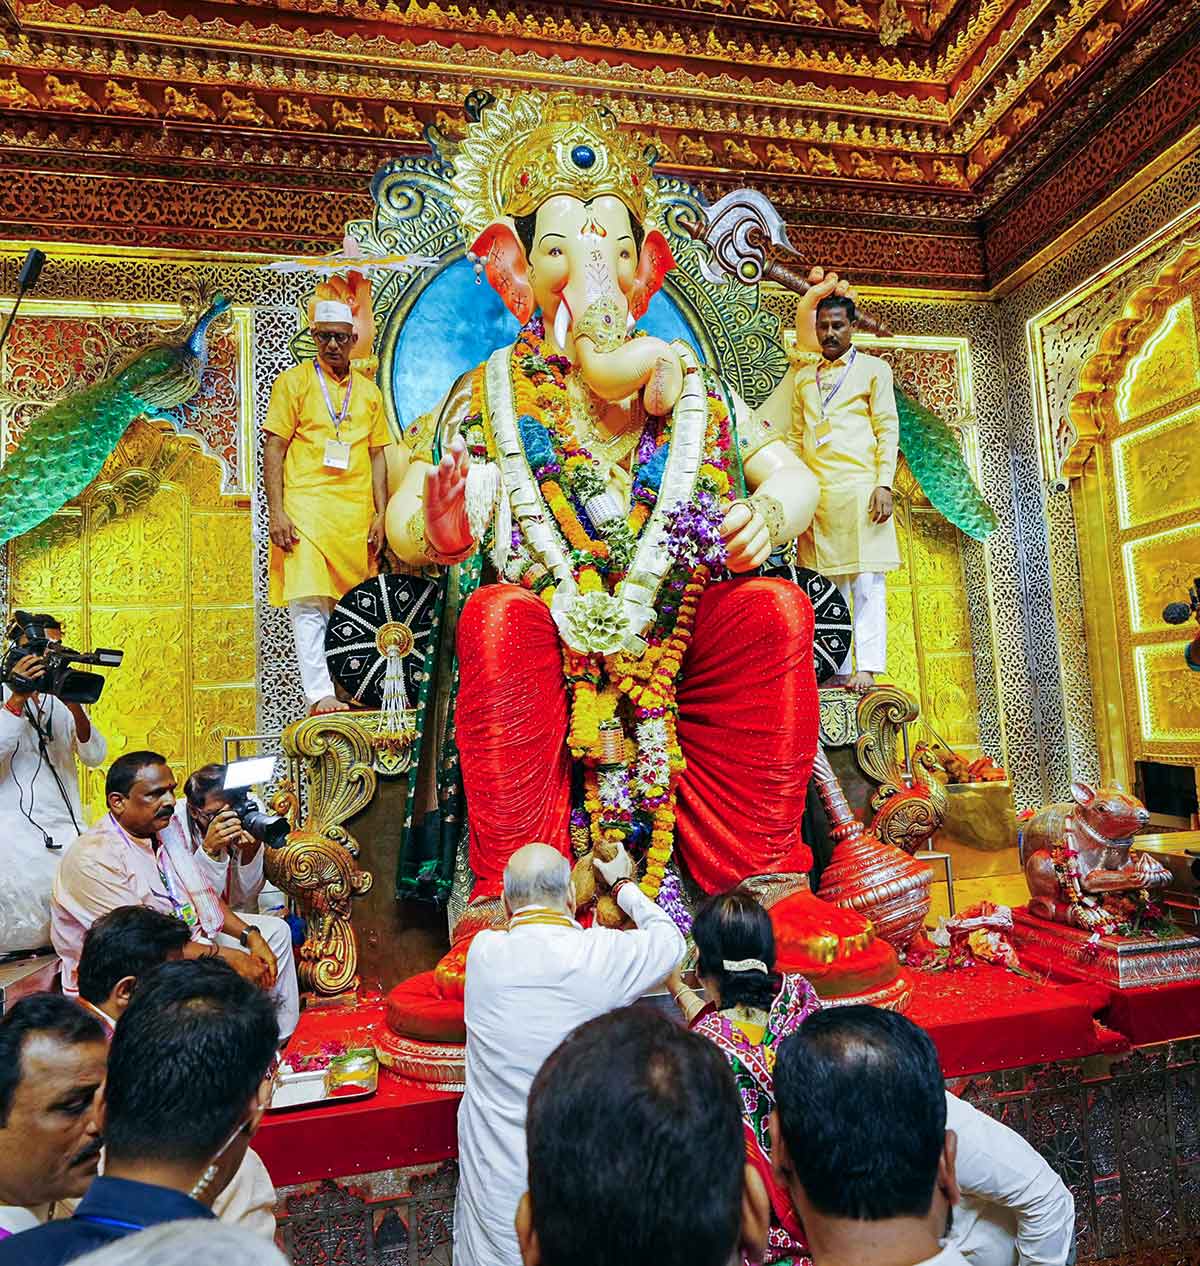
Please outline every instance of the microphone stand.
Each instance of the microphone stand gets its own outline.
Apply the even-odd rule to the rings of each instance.
[[[14,303],[7,316],[3,328],[0,332],[0,351],[2,351],[8,337],[22,300],[27,292],[35,286],[45,260],[45,254],[37,248],[30,248],[22,265],[18,280],[18,290]]]

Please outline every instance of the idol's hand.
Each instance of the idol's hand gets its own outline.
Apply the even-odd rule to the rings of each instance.
[[[466,509],[466,482],[469,460],[465,444],[461,437],[456,437],[438,465],[426,473],[423,499],[426,537],[429,545],[440,554],[452,556],[463,553],[471,546],[473,540]]]
[[[872,492],[869,503],[868,512],[871,523],[880,524],[886,523],[891,517],[893,513],[893,494],[891,488],[884,486],[876,486]]]
[[[753,505],[746,500],[738,500],[731,505],[724,518],[720,531],[727,550],[726,566],[734,573],[742,573],[751,570],[765,562],[771,552],[771,541],[766,522]]]
[[[795,327],[798,350],[819,353],[821,348],[816,332],[816,309],[821,300],[832,295],[844,296],[854,300],[855,292],[848,282],[833,272],[826,273],[822,267],[815,266],[809,270],[808,278],[809,288],[798,300]]]
[[[271,542],[288,554],[300,540],[299,534],[289,516],[281,509],[270,513],[269,520],[269,533]]]

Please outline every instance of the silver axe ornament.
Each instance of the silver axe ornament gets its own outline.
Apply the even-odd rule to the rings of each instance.
[[[787,236],[785,223],[768,198],[756,190],[744,188],[730,192],[705,210],[705,223],[701,226],[680,218],[679,224],[692,238],[709,246],[710,257],[701,261],[701,271],[708,280],[718,285],[733,279],[752,286],[768,279],[801,296],[809,290],[809,281],[783,261],[782,257],[793,260],[800,259]],[[866,314],[858,312],[857,328],[886,338],[892,333],[882,323]]]

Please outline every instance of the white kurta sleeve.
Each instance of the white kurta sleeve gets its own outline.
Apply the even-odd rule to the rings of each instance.
[[[669,916],[632,883],[622,886],[616,901],[637,926],[634,931],[609,931],[608,935],[597,938],[610,960],[609,977],[619,998],[615,1005],[624,1005],[643,995],[648,990],[661,983],[680,962],[686,949],[684,938]],[[593,929],[592,936],[605,929]]]
[[[228,856],[223,854],[220,858],[214,858],[202,847],[197,847],[193,855],[196,866],[202,878],[219,897],[225,893],[230,864]],[[237,908],[230,902],[231,908]]]
[[[17,749],[22,730],[27,724],[25,717],[16,715],[6,707],[0,707],[0,762],[6,761],[13,756]]]
[[[1020,1266],[1064,1266],[1074,1239],[1075,1215],[1072,1196],[1061,1179],[1039,1153],[1021,1135],[955,1096],[947,1093],[947,1127],[957,1134],[956,1173],[964,1197],[1005,1208],[1015,1216],[1017,1225],[1016,1244]]]
[[[75,749],[81,763],[88,768],[96,768],[102,765],[107,755],[107,742],[105,737],[92,720],[88,717],[91,727],[91,731],[87,742],[80,742],[76,729],[73,715],[71,721],[75,737]]]
[[[229,905],[234,911],[258,912],[258,898],[264,886],[264,859],[265,849],[261,844],[249,862],[241,861],[233,867],[229,891]]]

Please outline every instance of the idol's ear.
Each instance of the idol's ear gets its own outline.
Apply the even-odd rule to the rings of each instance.
[[[1086,808],[1095,799],[1095,792],[1089,785],[1081,780],[1077,780],[1072,783],[1070,788],[1072,797],[1077,804]]]
[[[524,326],[533,314],[535,306],[533,291],[528,278],[528,265],[524,249],[510,225],[504,221],[495,221],[481,234],[470,249],[481,258],[486,257],[485,267],[488,279],[506,306]]]
[[[646,233],[642,248],[637,272],[628,296],[630,313],[636,321],[644,314],[652,297],[662,286],[666,273],[676,266],[670,247],[664,235],[656,229]]]

